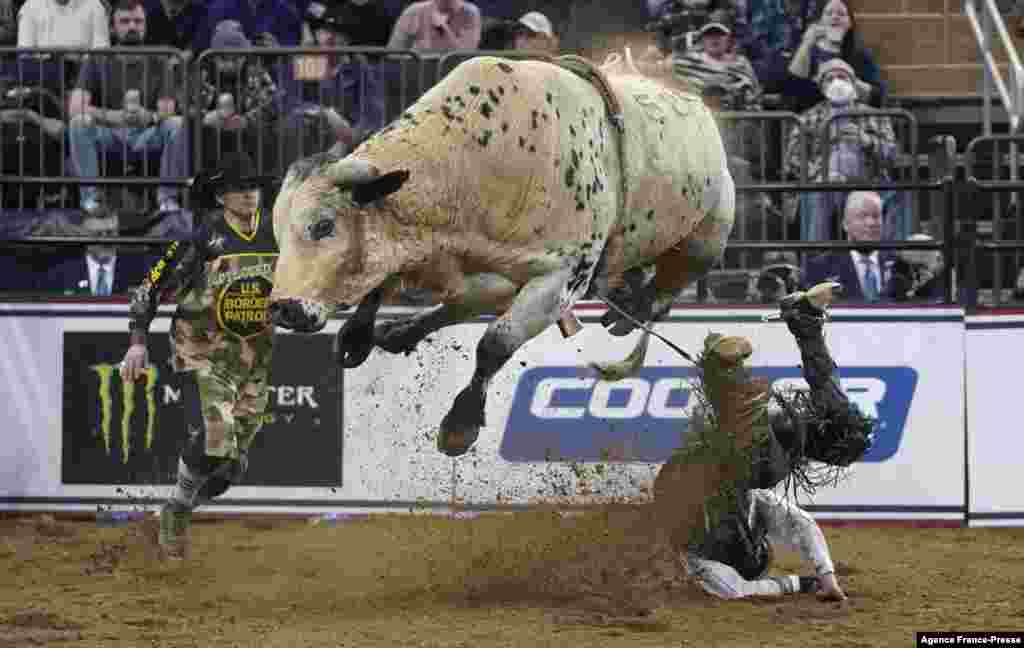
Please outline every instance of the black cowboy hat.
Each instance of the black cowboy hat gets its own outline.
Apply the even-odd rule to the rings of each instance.
[[[252,187],[265,187],[275,179],[271,176],[253,175],[255,166],[251,158],[243,152],[233,152],[223,156],[218,166],[211,170],[203,171],[193,178],[190,184],[190,195],[193,205],[199,207],[215,207],[215,196],[234,190],[242,190]]]

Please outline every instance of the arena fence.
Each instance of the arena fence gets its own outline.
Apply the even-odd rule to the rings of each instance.
[[[144,192],[139,209],[143,223],[153,211],[157,186],[182,188],[196,169],[207,167],[233,146],[249,149],[261,174],[280,178],[293,159],[329,148],[337,140],[325,107],[347,116],[358,137],[394,119],[462,60],[481,55],[511,56],[509,52],[457,51],[434,55],[381,48],[209,50],[190,62],[180,51],[161,48],[113,48],[106,50],[0,49],[8,82],[5,94],[14,142],[4,141],[0,190],[15,210],[45,206],[48,192],[56,191],[56,206],[77,209],[74,190],[86,185],[112,190]],[[917,122],[912,114],[901,110],[852,112],[835,118],[819,133],[825,151],[835,136],[839,119],[885,118],[891,122],[900,146],[893,157],[891,179],[819,183],[808,181],[808,161],[814,137],[804,137],[800,152],[800,175],[796,180],[782,176],[787,145],[800,120],[795,113],[778,111],[718,114],[738,182],[740,208],[727,262],[697,288],[696,299],[700,303],[716,296],[708,285],[736,280],[752,283],[768,251],[807,252],[855,247],[840,241],[798,241],[788,230],[787,197],[807,193],[842,193],[858,190],[909,193],[912,230],[927,220],[937,240],[924,242],[884,241],[878,248],[942,250],[946,260],[945,303],[954,303],[955,266],[964,262],[972,272],[976,266],[958,257],[958,250],[976,240],[968,223],[960,223],[955,213],[962,190],[955,182],[951,155],[945,142],[925,157],[919,149]],[[65,103],[84,59],[122,64],[128,56],[165,63],[175,81],[178,113],[183,117],[180,145],[186,161],[184,174],[170,173],[164,156],[137,155],[128,142],[117,142],[100,156],[100,177],[83,180],[74,170],[70,142],[71,119]],[[257,111],[240,126],[224,128],[228,114],[246,115],[260,106],[228,105],[223,94],[244,94],[248,77],[226,73],[220,64],[239,57],[268,73],[274,84],[265,97],[266,112]],[[328,96],[323,85],[309,84],[297,92],[287,84],[315,80],[339,61],[350,68],[351,78],[346,88],[359,96],[359,106],[345,105],[352,97]],[[96,242],[90,237],[25,237],[2,245],[78,246]],[[32,127],[44,131],[25,111],[54,116],[46,124],[61,131],[51,142],[37,136],[30,144],[24,133]],[[1001,181],[998,189],[972,181],[967,186],[990,192],[996,202],[1012,189],[1011,204],[1019,216],[1018,188]],[[119,246],[161,246],[170,241],[152,237],[119,237]],[[980,252],[1009,250],[1008,242],[998,238],[993,243],[977,241]],[[972,143],[971,153],[983,145],[1009,145],[1011,141],[984,137]],[[1009,220],[997,208],[992,227],[997,230]],[[44,195],[29,196],[32,187],[45,187]],[[994,275],[1001,288],[1007,271]],[[1019,262],[1020,248],[1013,248],[1014,264]],[[757,299],[749,289],[741,300]],[[54,164],[56,174],[43,168]]]
[[[965,282],[970,288],[966,296],[968,306],[984,305],[998,307],[1013,301],[1019,302],[1024,293],[1024,286],[1019,281],[1024,245],[1024,210],[1021,205],[1021,195],[1024,185],[1017,172],[1020,160],[1015,162],[1012,158],[1024,143],[1024,135],[987,135],[973,139],[965,149],[966,196],[971,200],[977,193],[991,200],[970,201],[975,206],[958,221],[967,254],[964,260]],[[988,208],[990,219],[982,221],[978,212]]]
[[[160,177],[161,150],[155,137],[123,138],[113,129],[101,127],[108,116],[119,120],[129,113],[149,116],[136,111],[141,97],[124,91],[119,79],[130,74],[140,76],[142,84],[175,101],[174,109],[161,116],[160,129],[168,129],[166,117],[178,113],[192,89],[184,53],[172,48],[114,47],[102,50],[80,49],[0,48],[0,79],[5,87],[0,112],[4,135],[0,148],[0,197],[4,209],[29,209],[49,207],[75,208],[80,205],[73,194],[85,187],[101,187],[108,201],[123,209],[153,202],[152,190],[160,185],[181,187],[187,185],[188,177]],[[107,115],[82,113],[69,102],[84,70],[91,74],[90,87],[104,98],[95,97],[92,104],[109,107],[115,95],[121,109]],[[98,176],[85,178],[77,166],[91,156],[85,150],[98,147],[95,163]]]

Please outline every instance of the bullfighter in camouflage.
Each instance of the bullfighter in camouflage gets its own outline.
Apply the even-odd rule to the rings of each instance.
[[[171,325],[172,366],[181,376],[187,438],[179,463],[176,487],[161,511],[160,543],[169,557],[183,557],[192,511],[200,504],[224,493],[247,469],[247,451],[260,428],[268,401],[268,376],[275,331],[266,312],[278,253],[270,218],[262,212],[260,179],[249,176],[253,164],[245,154],[233,154],[225,158],[220,168],[193,183],[193,194],[203,203],[203,197],[214,200],[217,207],[208,211],[190,241],[172,243],[131,297],[131,345],[121,365],[122,378],[128,383],[143,376],[147,362],[147,333],[163,292],[173,294],[179,303]]]

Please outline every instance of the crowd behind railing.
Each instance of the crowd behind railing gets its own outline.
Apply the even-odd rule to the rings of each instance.
[[[552,21],[541,12],[511,13],[506,3],[439,0],[409,3],[398,0],[119,0],[111,7],[98,0],[0,0],[0,203],[0,229],[6,238],[51,235],[185,237],[193,224],[187,189],[188,178],[235,150],[251,155],[260,175],[280,178],[292,160],[333,147],[348,151],[381,128],[460,61],[484,51],[517,56],[549,56],[564,53]],[[706,283],[694,296],[723,300],[771,300],[781,291],[839,276],[852,300],[942,301],[949,258],[939,249],[879,249],[878,242],[925,241],[951,236],[945,205],[923,181],[936,181],[922,160],[915,115],[887,107],[885,86],[871,52],[863,45],[852,10],[844,0],[808,0],[796,16],[782,0],[650,1],[649,47],[632,52],[637,67],[700,94],[719,116],[732,171],[740,187],[732,245],[708,292]],[[9,248],[0,261],[0,290],[102,295],[119,294],[138,281],[155,251],[92,244],[84,249]],[[841,251],[803,248],[791,243],[848,241]]]

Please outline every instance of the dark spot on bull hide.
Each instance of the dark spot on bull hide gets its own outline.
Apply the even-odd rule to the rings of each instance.
[[[496,93],[492,90],[488,88],[487,94],[489,99],[496,105],[500,105],[500,99]]]
[[[489,129],[485,129],[477,139],[481,146],[485,148],[488,144],[493,134],[493,131]]]
[[[473,95],[478,95],[481,91],[479,86],[473,85],[468,86],[468,91]]]
[[[549,121],[549,117],[547,113],[546,112],[542,112],[544,113],[541,113],[541,117],[545,122]]]
[[[527,150],[531,153],[535,153],[536,152],[536,148],[534,145],[530,145]]]
[[[504,96],[505,92],[504,87],[500,85],[497,87],[499,95]]]
[[[525,148],[526,142],[524,137],[520,136],[518,141],[519,143],[520,148]]]
[[[493,111],[490,104],[486,102],[483,102],[480,107],[480,111],[483,116],[489,119]]]
[[[534,130],[538,129],[539,126],[538,121],[538,114],[539,114],[537,110],[531,110],[531,128]]]
[[[514,92],[518,93],[519,89],[518,85],[514,84],[513,85],[513,92]]]
[[[506,73],[513,73],[513,67],[505,62],[500,62],[496,65],[500,70]]]
[[[560,111],[556,106],[555,113],[556,119],[560,119]]]
[[[508,123],[506,122],[502,122],[501,127],[502,132],[504,133],[508,131],[509,127]]]
[[[560,166],[561,162],[560,158],[556,158],[554,161],[554,167],[557,168]]]

